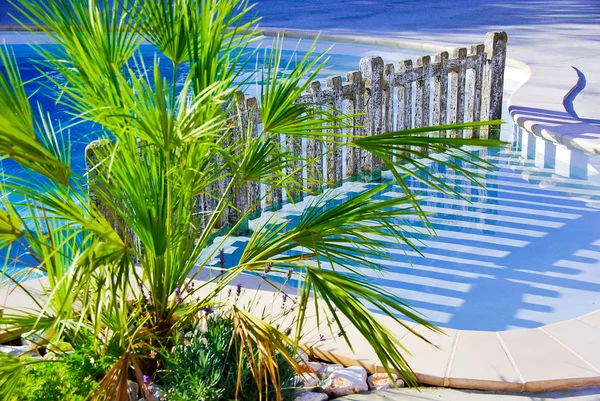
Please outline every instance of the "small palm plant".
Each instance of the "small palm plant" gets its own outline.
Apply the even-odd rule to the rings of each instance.
[[[1,54],[5,71],[0,77],[0,153],[31,173],[26,177],[3,175],[0,242],[9,264],[16,248],[25,249],[32,261],[31,270],[45,273],[48,283],[43,300],[30,293],[39,310],[3,310],[0,327],[16,338],[31,331],[77,344],[92,338],[97,352],[121,355],[89,398],[94,399],[127,399],[127,378],[143,383],[142,376],[154,374],[161,367],[160,350],[171,348],[180,332],[192,326],[203,309],[228,308],[240,351],[257,357],[251,363],[257,385],[272,386],[278,382],[277,354],[295,369],[300,369],[294,355],[301,342],[306,311],[313,302],[329,313],[325,318],[348,342],[339,315],[360,329],[388,371],[395,370],[411,385],[417,381],[402,355],[404,349],[398,339],[367,310],[366,303],[403,324],[400,315],[434,330],[438,330],[396,296],[370,283],[360,268],[383,270],[372,257],[385,258],[385,248],[395,241],[413,246],[398,220],[412,215],[427,220],[404,181],[408,175],[447,192],[454,192],[452,185],[426,172],[418,158],[433,159],[432,153],[448,151],[456,156],[439,161],[477,183],[479,177],[462,168],[461,163],[490,167],[461,149],[461,145],[500,146],[499,141],[455,138],[444,132],[467,127],[460,125],[386,133],[369,137],[355,137],[345,132],[332,140],[330,129],[343,127],[347,117],[295,102],[327,60],[313,51],[285,70],[277,44],[262,69],[261,95],[257,107],[263,126],[258,136],[234,118],[235,96],[248,83],[240,75],[252,42],[262,38],[248,4],[242,0],[22,0],[14,6],[56,45],[35,47],[53,73],[39,73],[52,84],[57,102],[71,110],[73,117],[67,127],[83,122],[95,124],[103,139],[88,157],[89,173],[81,176],[71,166],[67,129],[57,127],[42,111],[34,112],[13,57],[7,49]],[[253,229],[239,262],[213,278],[199,283],[194,279],[208,268],[220,246],[212,241],[225,213],[235,210],[241,225],[259,204],[244,212],[234,209],[233,199],[249,183],[265,185],[265,197],[279,187],[289,192],[300,189],[291,165],[297,158],[279,147],[280,134],[331,142],[333,150],[344,144],[379,156],[405,192],[401,197],[375,201],[374,197],[388,186],[384,184],[342,202],[331,202],[331,195],[321,195],[301,216],[296,226],[267,221]],[[237,283],[243,273],[254,272],[268,276],[290,270],[299,281],[297,312],[291,333],[219,296],[229,285]],[[6,400],[26,365],[35,361],[0,354],[0,395]],[[144,40],[154,46],[158,56],[147,66],[138,51]],[[214,200],[210,211],[198,206],[201,198]],[[238,229],[235,224],[220,231],[225,239]],[[305,166],[316,162],[305,158]]]

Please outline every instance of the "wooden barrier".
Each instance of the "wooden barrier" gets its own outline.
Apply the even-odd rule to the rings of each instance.
[[[399,62],[396,72],[393,64],[385,64],[381,57],[372,56],[361,59],[358,71],[348,72],[344,81],[338,76],[328,78],[325,86],[317,81],[311,83],[308,91],[299,98],[297,102],[310,103],[315,107],[326,108],[336,115],[342,113],[350,115],[348,133],[355,136],[367,136],[413,128],[465,122],[497,120],[501,118],[507,36],[505,32],[488,32],[483,43],[468,48],[457,48],[450,54],[444,50],[433,57],[421,56],[416,61],[406,60]],[[329,142],[325,145],[321,139],[309,139],[304,142],[298,137],[277,136],[274,141],[298,158],[291,161],[286,170],[295,183],[286,190],[289,198],[296,202],[302,200],[306,194],[322,193],[323,177],[329,186],[340,186],[343,179],[342,149]],[[357,177],[375,182],[381,178],[382,163],[376,156],[352,147],[346,147],[345,178]],[[260,214],[261,187],[251,182],[233,195],[233,206],[224,213],[221,224],[235,224],[241,216],[253,208],[252,218]],[[257,99],[237,93],[234,116],[240,123],[233,137],[258,134],[261,126]],[[453,132],[452,135],[464,137],[499,138],[499,126]],[[283,203],[282,189],[266,187],[264,208],[279,209]],[[202,203],[206,220],[225,186],[221,184],[212,187],[212,196],[204,195]],[[305,157],[315,162],[307,167],[303,165],[303,146],[306,150]],[[341,129],[330,129],[331,138],[340,133]],[[241,224],[241,230],[248,226]]]

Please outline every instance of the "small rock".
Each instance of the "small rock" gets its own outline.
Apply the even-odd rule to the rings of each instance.
[[[332,373],[339,370],[344,369],[344,366],[340,364],[324,364],[324,365],[321,370],[317,371],[316,373],[321,376],[322,379],[326,379]]]
[[[309,356],[303,349],[299,349],[297,353],[296,360],[300,362],[300,363],[304,363],[308,361],[309,360]]]
[[[301,374],[300,378],[305,387],[314,387],[318,386],[321,380],[317,374],[315,373],[314,373],[305,372]]]
[[[130,400],[133,400],[138,398],[138,395],[139,387],[137,383],[133,381],[129,380],[128,381],[127,383],[128,385],[130,397]]]
[[[368,391],[369,388],[366,382],[367,374],[365,368],[353,366],[353,367],[346,368],[334,371],[329,376],[321,386],[321,390],[327,394],[330,398],[334,398],[357,393]]]
[[[166,392],[159,386],[154,384],[150,386],[149,390],[153,400],[156,401],[163,401],[167,400],[167,396]]]
[[[48,344],[48,340],[44,337],[43,333],[32,331],[27,333],[26,333],[21,336],[22,345],[27,346],[32,349],[44,346]]]
[[[32,349],[29,345],[15,346],[6,346],[2,345],[4,346],[0,346],[0,353],[8,354],[9,355],[19,357],[21,356],[40,357],[40,355],[37,349]]]
[[[300,364],[300,367],[303,373],[304,372],[314,373],[317,374],[321,379],[323,371],[327,365],[327,364],[320,362],[305,362]]]
[[[387,373],[376,373],[369,377],[367,380],[368,385],[371,390],[378,390],[391,389],[395,388],[394,384],[394,380],[398,388],[404,387],[404,383],[402,379],[399,378],[396,374],[392,374],[393,382],[389,377]]]
[[[330,398],[326,395],[328,394],[321,393],[311,392],[307,392],[299,395],[295,398],[295,401],[326,401]]]
[[[6,346],[2,345],[1,347],[0,345],[0,353],[7,354],[13,356],[19,356],[28,351],[30,347],[26,346]]]

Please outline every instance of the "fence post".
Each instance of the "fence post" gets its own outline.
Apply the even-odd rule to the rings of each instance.
[[[421,68],[421,79],[416,80],[415,119],[415,127],[417,128],[429,126],[430,96],[430,85],[431,69],[430,56],[422,56],[417,59],[417,68]],[[427,147],[420,147],[420,152],[427,152]]]
[[[384,66],[382,58],[377,56],[371,56],[360,59],[360,69],[363,75],[365,82],[365,119],[364,123],[366,136],[373,136],[383,133],[383,109],[382,105],[383,97],[383,68]],[[377,181],[381,179],[381,160],[376,156],[366,151],[361,153],[361,173],[364,179],[371,181]]]
[[[281,209],[283,201],[282,198],[283,189],[280,187],[275,187],[275,188],[266,185],[265,190],[266,195],[265,200],[265,208],[268,210],[277,210]],[[281,141],[280,134],[274,134],[272,139],[278,152],[282,151],[281,150]]]
[[[384,90],[383,94],[384,116],[383,115],[384,123],[383,132],[390,132],[394,131],[394,99],[395,77],[395,70],[393,64],[386,64],[384,70]]]
[[[319,139],[306,139],[306,151],[307,159],[311,160],[310,164],[307,165],[307,189],[312,193],[317,194],[322,192],[321,184],[323,179],[323,142]],[[317,108],[321,108],[323,103],[323,93],[321,89],[321,85],[319,81],[313,81],[310,86],[312,94],[312,99],[313,107]]]
[[[257,182],[250,182],[248,185],[248,204],[252,211],[248,218],[253,219],[259,217],[261,213],[260,200],[261,195],[260,192],[260,184]],[[246,100],[246,108],[248,115],[249,132],[251,131],[252,138],[257,138],[258,136],[259,117],[257,99],[254,97],[248,97]]]
[[[327,149],[326,179],[329,186],[337,187],[341,185],[342,181],[342,150],[340,146],[335,144],[340,142],[341,139],[336,136],[332,136],[326,145]],[[342,105],[342,80],[340,76],[327,77],[327,87],[332,89],[332,102],[328,106],[333,116],[340,116]],[[332,128],[330,133],[337,135],[341,133],[340,128]]]
[[[485,42],[486,62],[484,70],[482,116],[483,120],[493,120],[500,119],[502,115],[503,85],[506,56],[506,49],[508,38],[506,32],[488,32],[485,36]],[[500,126],[490,126],[488,130],[482,130],[482,137],[486,136],[493,139],[499,138],[500,134]]]
[[[472,45],[470,51],[470,56],[475,56],[475,67],[473,70],[472,78],[469,82],[466,122],[473,122],[480,121],[481,117],[482,91],[483,70],[485,61],[485,52],[484,45]],[[471,129],[467,131],[467,137],[479,138],[479,129]]]
[[[466,64],[467,48],[460,48],[458,49],[454,49],[453,54],[456,64],[456,71],[452,71],[451,75],[450,114],[449,123],[452,124],[464,122],[465,80],[466,82]],[[453,132],[453,136],[462,136],[462,133],[455,130]]]
[[[217,205],[216,198],[218,195],[218,191],[219,187],[218,183],[215,183],[208,185],[206,193],[202,194],[203,214],[203,223],[204,227],[207,227]],[[217,226],[218,229],[218,223]]]
[[[364,86],[361,71],[347,72],[347,80],[352,86],[352,98],[349,103],[350,107],[350,114],[353,114],[352,123],[351,134],[356,137],[365,135],[363,126],[364,120],[363,116],[364,108]],[[347,146],[346,163],[346,177],[352,177],[356,176],[360,173],[361,163],[361,149],[356,148],[351,146]]]
[[[213,199],[209,201],[209,210],[214,212],[218,202],[217,200],[222,198],[224,195],[229,183],[227,179],[232,179],[229,168],[224,168],[222,171],[224,176],[215,184],[213,192],[212,190]],[[222,212],[218,220],[213,227],[219,229],[226,226],[229,222],[229,213],[231,209],[230,207],[224,207]],[[228,141],[232,138],[230,136],[227,141],[222,144],[223,147],[227,147],[232,144]],[[237,104],[238,93],[234,93],[234,102]],[[222,166],[224,161],[221,160],[216,161]],[[235,125],[231,128],[231,122],[229,122],[230,128],[236,130]],[[234,117],[236,112],[234,104]]]
[[[433,112],[432,119],[432,126],[445,125],[447,122],[447,103],[448,81],[448,72],[447,68],[448,56],[448,52],[445,51],[435,54],[435,61],[439,66],[439,73],[434,78]]]
[[[302,138],[289,135],[285,138],[287,149],[294,159],[289,161],[286,174],[294,181],[288,190],[289,200],[296,202],[302,201],[304,196],[303,183],[303,172],[302,149]]]
[[[397,122],[396,127],[398,131],[412,128],[412,81],[408,80],[403,80],[402,77],[408,77],[413,71],[413,65],[412,60],[408,59],[399,63],[399,72],[400,82],[398,88],[398,94],[397,113],[396,118]]]
[[[234,96],[235,100],[233,115],[232,141],[233,153],[239,155],[241,148],[247,140],[248,133],[248,115],[245,96],[243,92],[237,91]],[[233,233],[238,234],[244,233],[248,231],[248,216],[245,216],[249,210],[249,199],[248,186],[243,183],[232,196],[232,206],[228,208],[228,212],[226,217],[226,221],[229,226],[239,225]],[[230,179],[238,181],[238,179],[232,176]]]

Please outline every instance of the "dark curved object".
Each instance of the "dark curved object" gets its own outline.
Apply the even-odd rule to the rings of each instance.
[[[578,80],[577,84],[569,94],[565,98],[563,104],[567,112],[572,116],[582,121],[587,123],[596,125],[600,125],[600,119],[588,119],[579,117],[577,113],[574,108],[574,101],[579,94],[586,88],[587,82],[586,78],[582,71],[577,68],[573,66],[572,67],[576,72],[578,76]]]

